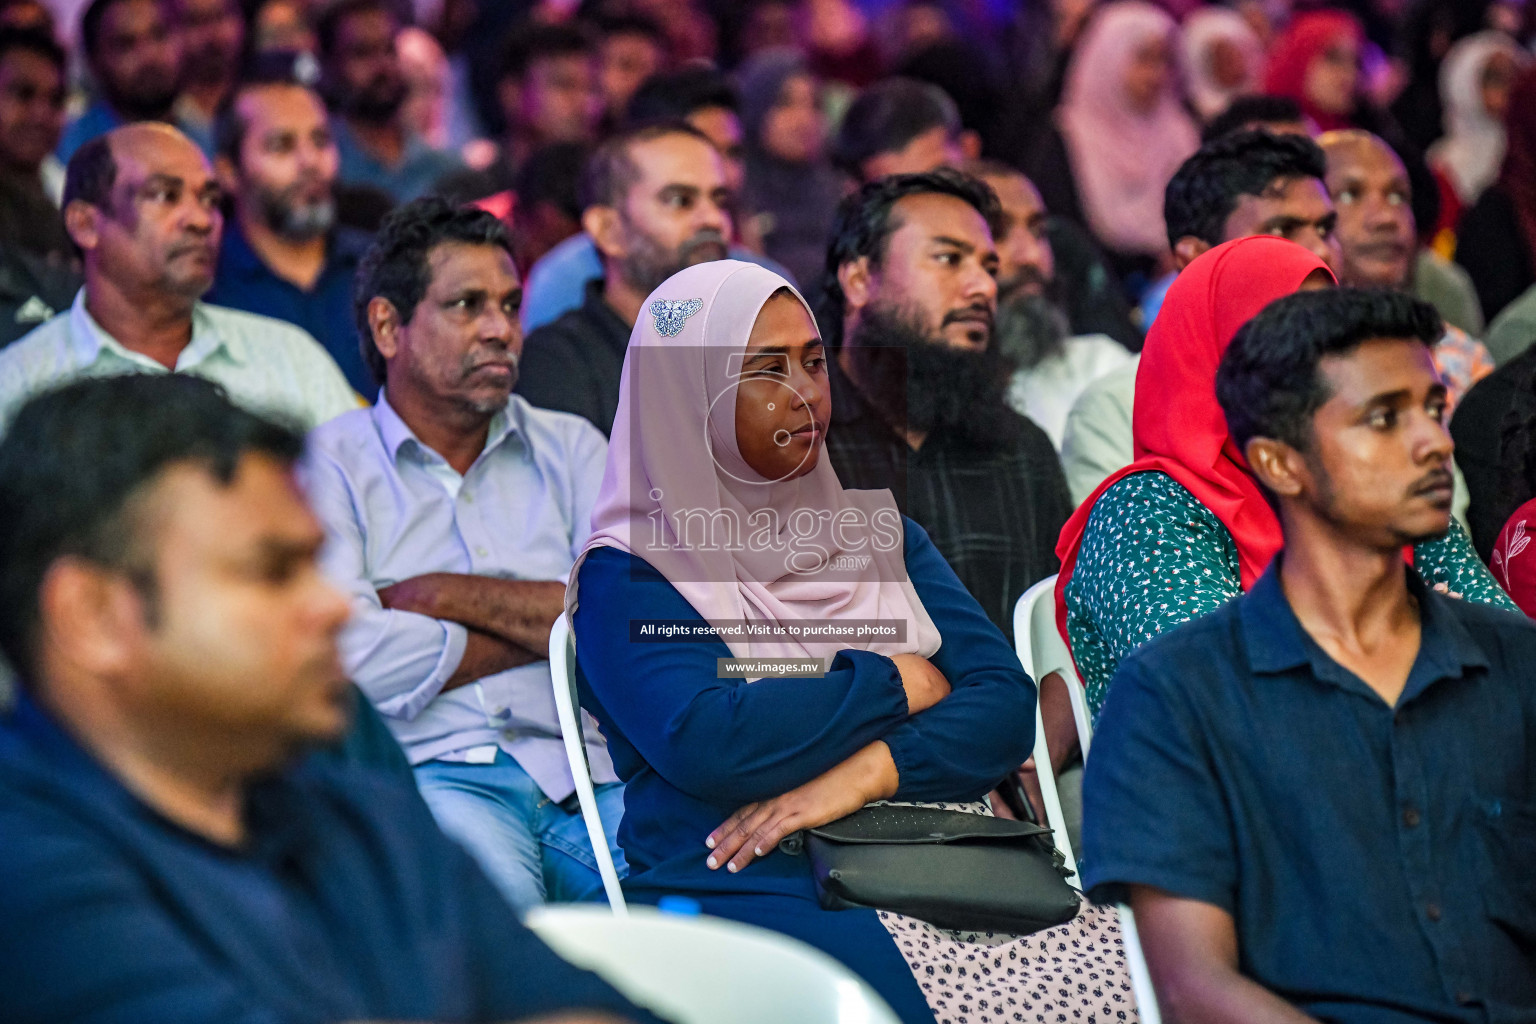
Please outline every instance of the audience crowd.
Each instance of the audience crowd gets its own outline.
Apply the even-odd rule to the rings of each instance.
[[[525,922],[542,905],[602,901],[609,858],[631,903],[691,908],[812,945],[864,980],[904,1024],[1207,1022],[1536,1024],[1536,232],[1536,2],[1472,0],[0,0],[0,875],[0,1020],[29,1022],[659,1021],[615,986],[559,957]],[[1052,922],[956,931],[942,909],[834,896],[809,833],[873,806],[1042,823],[1057,803],[1082,905]],[[562,620],[574,636],[578,737],[563,735],[550,642]],[[1036,679],[1044,633],[1071,657]]]

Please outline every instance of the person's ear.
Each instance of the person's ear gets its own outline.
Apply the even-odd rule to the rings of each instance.
[[[103,212],[99,207],[81,200],[74,200],[64,209],[64,222],[66,230],[73,242],[83,251],[89,252],[99,245],[100,230]]]
[[[1197,258],[1212,247],[1203,240],[1193,236],[1183,236],[1175,244],[1173,248],[1174,263],[1176,271],[1181,272]]]
[[[144,598],[125,576],[76,557],[68,556],[58,559],[46,572],[39,591],[40,653],[44,659],[94,677],[120,677],[132,671],[148,632]]]
[[[858,312],[869,303],[874,290],[869,257],[863,256],[840,264],[837,273],[838,281],[844,297],[845,313]]]
[[[975,130],[963,130],[957,138],[957,142],[966,162],[973,162],[980,158],[983,146],[981,136]]]
[[[1249,440],[1244,450],[1244,456],[1251,471],[1263,486],[1277,497],[1297,497],[1305,490],[1310,477],[1310,473],[1300,452],[1287,443],[1269,438],[1256,437]]]
[[[600,254],[607,259],[621,259],[628,255],[623,242],[623,234],[618,211],[613,207],[605,205],[593,205],[584,210],[581,219],[582,228],[593,241]]]
[[[371,334],[375,347],[386,361],[395,357],[400,351],[400,329],[402,325],[397,309],[391,301],[382,297],[376,296],[369,300],[367,308],[368,321]]]

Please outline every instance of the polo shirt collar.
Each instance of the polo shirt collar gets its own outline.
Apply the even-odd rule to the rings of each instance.
[[[77,293],[69,312],[71,344],[79,366],[90,366],[107,353],[123,360],[141,365],[148,364],[146,357],[128,349],[111,336],[95,321],[86,308],[86,288],[82,287]],[[250,353],[244,339],[227,331],[221,331],[206,305],[199,300],[192,309],[192,338],[177,360],[177,370],[191,369],[221,350],[234,362],[243,364],[249,361]]]
[[[385,389],[381,388],[376,402],[371,411],[376,427],[387,452],[392,460],[398,462],[402,448],[409,444],[421,454],[440,458],[420,440],[388,402]],[[517,396],[509,396],[508,404],[492,418],[482,456],[492,451],[513,436],[525,437],[524,411]]]
[[[1331,658],[1301,626],[1282,589],[1280,577],[1281,552],[1241,602],[1240,619],[1250,668],[1257,674],[1278,674],[1307,665],[1314,677],[1352,691],[1362,689],[1363,682]],[[1457,617],[1453,598],[1435,592],[1410,565],[1407,569],[1407,584],[1419,607],[1421,619],[1421,645],[1398,704],[1403,706],[1439,680],[1460,677],[1470,668],[1489,668],[1489,661]]]

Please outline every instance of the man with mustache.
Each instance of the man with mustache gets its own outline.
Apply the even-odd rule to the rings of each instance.
[[[323,88],[337,118],[334,130],[340,157],[340,181],[381,191],[398,204],[427,193],[437,182],[463,166],[453,153],[435,149],[407,130],[400,115],[408,92],[395,45],[401,26],[393,0],[341,0],[326,9],[317,24],[317,37],[323,71]]]
[[[1059,451],[1072,403],[1090,383],[1131,360],[1131,352],[1106,334],[1073,335],[1055,272],[1055,256],[1048,229],[1050,217],[1039,192],[1027,176],[1008,165],[989,160],[973,163],[969,170],[995,190],[1003,211],[1003,230],[996,240],[999,254],[997,340],[1001,353],[1016,363],[1008,395],[1010,405],[1045,431]]]
[[[202,152],[179,130],[157,122],[126,125],[81,146],[68,165],[63,199],[65,228],[82,254],[85,282],[71,307],[0,352],[0,430],[26,398],[76,377],[123,373],[187,372],[219,382],[237,404],[308,427],[356,407],[356,398],[333,361],[308,333],[280,321],[201,302],[212,283],[222,228],[221,191]]]
[[[1406,545],[1439,540],[1453,528],[1447,391],[1430,355],[1444,328],[1433,308],[1402,293],[1343,289],[1296,293],[1275,301],[1240,330],[1221,360],[1214,387],[1231,437],[1277,512],[1284,547],[1247,593],[1150,641],[1121,661],[1097,727],[1084,784],[1084,883],[1098,898],[1129,899],[1164,1018],[1178,1021],[1336,1022],[1529,1020],[1536,1003],[1536,901],[1532,897],[1536,722],[1536,628],[1522,616],[1439,592],[1402,557]]]
[[[587,282],[584,304],[528,334],[517,392],[539,407],[571,412],[585,417],[606,435],[611,432],[618,402],[620,376],[631,331],[646,298],[673,274],[696,263],[726,259],[732,230],[729,190],[721,155],[702,132],[683,121],[639,127],[609,139],[589,159],[581,186],[582,226],[603,258],[603,278]]]
[[[604,470],[606,441],[578,416],[535,408],[512,392],[519,376],[521,288],[506,227],[490,213],[426,197],[399,208],[387,218],[359,269],[355,314],[370,368],[383,388],[373,408],[356,410],[311,433],[306,475],[310,497],[330,539],[322,557],[327,574],[351,596],[353,617],[340,639],[345,668],[390,724],[414,766],[419,788],[442,829],[466,847],[513,906],[582,899],[602,888],[557,726],[547,646],[550,627],[563,610],[565,581],[590,531],[590,516]],[[589,722],[586,748],[616,863],[624,864],[615,837],[623,796],[600,732]]]
[[[95,90],[93,102],[65,130],[56,155],[66,163],[83,143],[123,124],[144,120],[171,121],[181,79],[181,43],[161,0],[92,0],[80,18],[79,39]]]
[[[1011,637],[1013,604],[1030,585],[1058,570],[1053,547],[1071,508],[1059,460],[1045,432],[1010,408],[1005,399],[1011,368],[994,341],[998,259],[993,239],[1003,226],[997,195],[981,181],[948,169],[880,178],[843,200],[833,227],[819,321],[826,338],[840,343],[831,370],[834,411],[826,447],[845,488],[891,488],[904,512],[920,524],[994,623]]]
[[[237,81],[245,39],[245,20],[238,0],[170,0],[170,9],[181,38],[181,92],[174,105],[177,122],[212,157],[214,153],[215,118]]]
[[[364,364],[352,312],[352,281],[369,239],[365,232],[336,224],[335,188],[339,157],[329,118],[319,95],[292,77],[293,57],[275,54],[270,63],[238,85],[217,122],[217,170],[232,198],[234,217],[225,230],[218,271],[209,301],[282,319],[301,327],[318,339],[340,366],[354,390],[372,400],[378,388]]]

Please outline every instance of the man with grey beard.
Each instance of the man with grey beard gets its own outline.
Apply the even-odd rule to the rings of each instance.
[[[1072,336],[1056,278],[1054,254],[1047,231],[1048,213],[1038,190],[1024,174],[997,161],[977,161],[967,169],[993,188],[1003,211],[1003,231],[995,241],[999,258],[996,343],[1000,353],[1016,365],[1007,395],[1010,406],[1042,427],[1059,452],[1068,415],[1076,399],[1089,384],[1133,358],[1128,350],[1105,334]]]
[[[588,419],[606,435],[611,432],[618,401],[620,377],[631,330],[648,295],[676,272],[694,264],[726,258],[732,226],[726,171],[719,152],[704,134],[684,121],[647,125],[610,138],[590,157],[581,184],[582,226],[602,257],[604,277],[587,283],[584,304],[527,335],[517,392],[539,407],[575,413]]]
[[[295,60],[291,57],[275,57],[234,89],[216,121],[217,171],[226,190],[233,198],[233,216],[226,227],[211,302],[283,319],[305,329],[324,345],[356,391],[371,399],[379,390],[363,361],[352,313],[352,279],[370,238],[364,233],[336,225],[334,190],[338,169],[338,154],[326,109],[318,94],[294,77]]]

